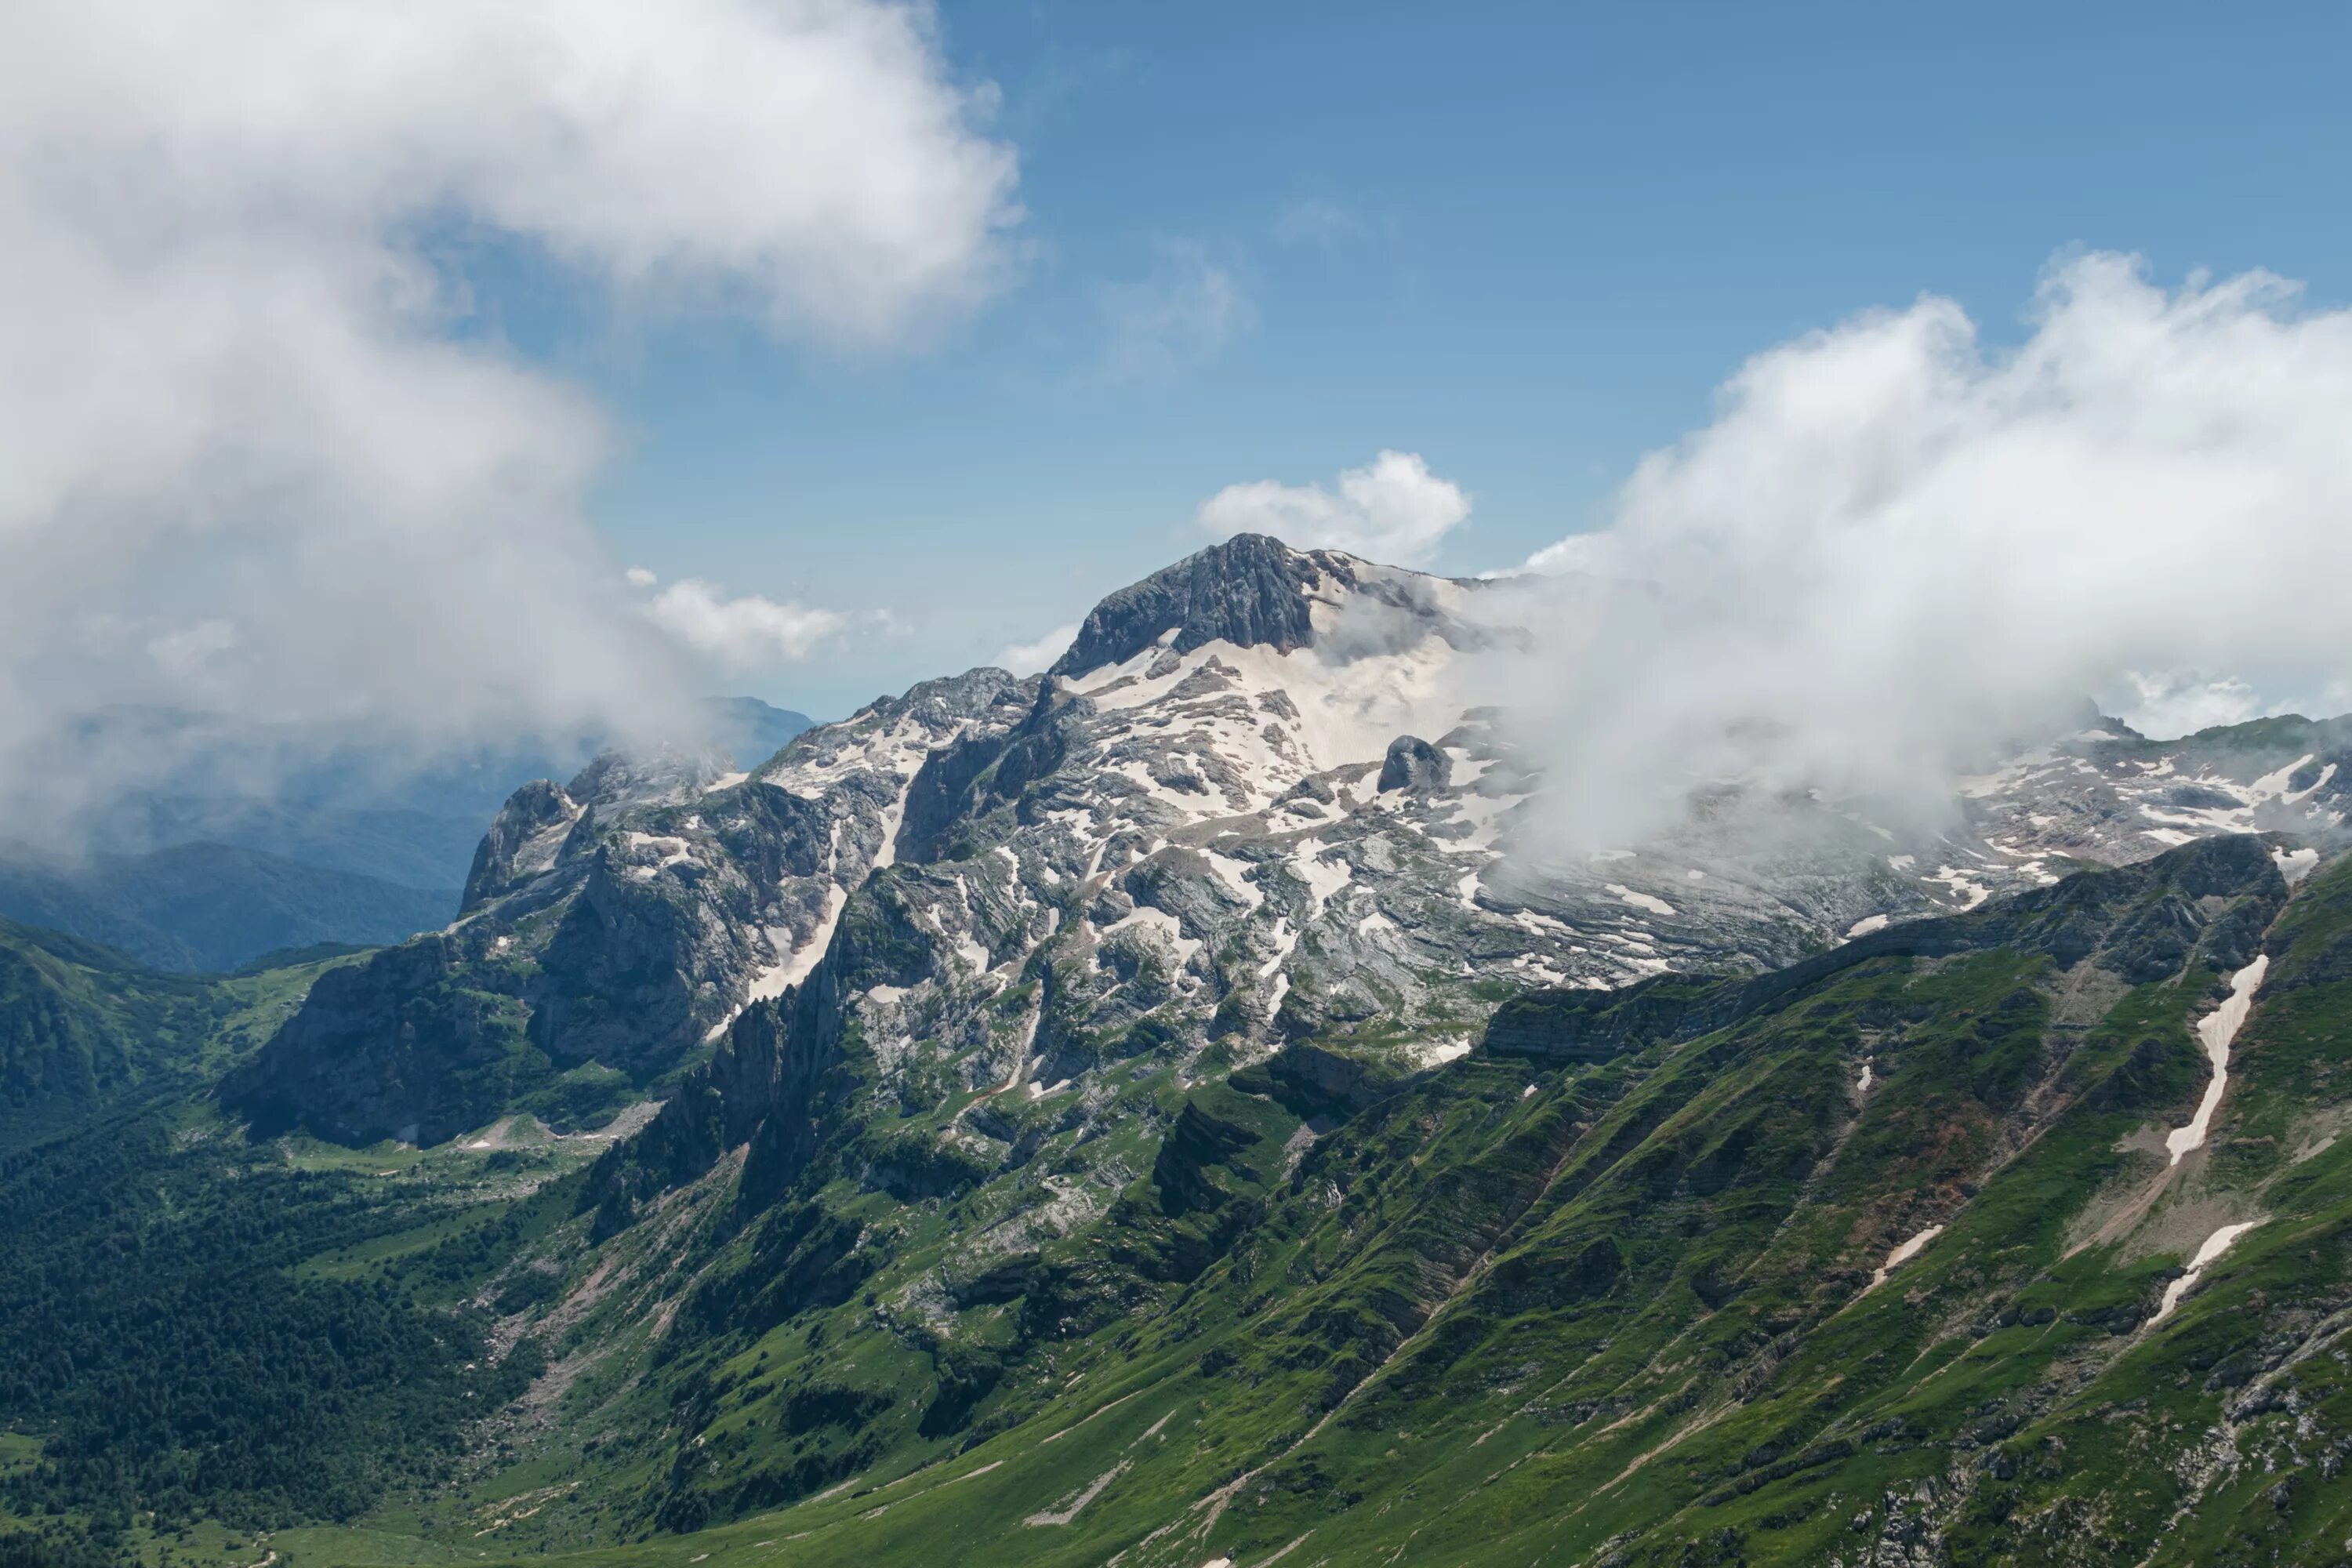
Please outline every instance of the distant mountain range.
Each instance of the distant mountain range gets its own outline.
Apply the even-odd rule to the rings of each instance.
[[[47,865],[22,856],[0,863],[0,916],[101,943],[155,969],[226,973],[274,951],[331,943],[383,945],[446,922],[457,903],[457,889],[417,889],[345,871],[324,869],[266,852],[215,843],[191,843],[133,856],[98,855],[70,863]]]
[[[569,779],[598,753],[594,737],[475,749],[419,765],[389,744],[288,729],[221,731],[200,716],[146,710],[97,715],[80,727],[78,742],[89,756],[142,748],[175,757],[172,787],[130,790],[91,813],[83,828],[90,849],[65,857],[28,844],[0,849],[0,916],[108,944],[153,967],[174,970],[232,970],[272,951],[327,942],[377,945],[442,925],[454,916],[485,822],[518,786],[535,778]],[[810,724],[806,716],[742,697],[709,704],[713,750],[749,767],[772,754]]]

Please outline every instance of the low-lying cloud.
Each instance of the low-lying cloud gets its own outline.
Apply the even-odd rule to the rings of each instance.
[[[62,715],[127,702],[202,707],[235,717],[357,721],[436,743],[515,727],[660,722],[702,656],[789,655],[822,633],[826,614],[674,584],[650,619],[583,518],[583,500],[610,447],[604,417],[583,395],[511,354],[470,316],[468,264],[484,255],[562,274],[568,297],[633,321],[683,311],[740,314],[779,338],[862,354],[913,342],[1002,284],[1016,174],[1013,152],[985,134],[992,96],[951,79],[924,7],[869,0],[26,0],[0,26],[0,237],[12,273],[0,302],[0,801],[23,795]]]
[[[2294,285],[2262,273],[2160,289],[2136,258],[2098,253],[2062,261],[2043,278],[2021,344],[1990,348],[1957,303],[1938,298],[1869,313],[1757,355],[1724,385],[1713,424],[1642,461],[1601,531],[1567,538],[1528,563],[1554,580],[1503,587],[1497,606],[1550,629],[1542,655],[1515,671],[1577,837],[1595,843],[1639,836],[1695,781],[1732,776],[1862,795],[1939,799],[1952,772],[2003,740],[2059,723],[2084,695],[2100,696],[2149,722],[2191,725],[2282,706],[2340,709],[2352,663],[2339,609],[2352,550],[2352,311],[2306,310]]]
[[[1342,471],[1334,489],[1317,484],[1297,486],[1268,480],[1229,485],[1200,506],[1197,521],[1202,528],[1221,538],[1248,532],[1274,534],[1297,547],[1335,549],[1388,563],[1418,566],[1430,562],[1446,535],[1468,522],[1473,500],[1455,484],[1433,475],[1421,455],[1384,449],[1367,467]]]
[[[1011,644],[1002,648],[987,662],[1019,677],[1042,673],[1054,664],[1076,639],[1080,628],[1079,623],[1072,622],[1053,628],[1033,641]]]
[[[684,579],[661,588],[646,604],[647,618],[687,647],[725,669],[749,673],[803,659],[849,626],[850,617],[839,612],[805,605],[794,600],[779,603],[757,595],[730,596],[718,585],[698,579]]]

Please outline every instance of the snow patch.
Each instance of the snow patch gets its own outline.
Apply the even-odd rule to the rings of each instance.
[[[1138,905],[1131,913],[1110,925],[1101,928],[1099,935],[1106,937],[1133,927],[1148,927],[1157,931],[1177,953],[1180,966],[1187,966],[1204,945],[1201,940],[1185,936],[1176,916],[1152,906]]]
[[[1465,1056],[1473,1049],[1473,1040],[1465,1035],[1416,1042],[1406,1048],[1408,1057],[1416,1068],[1425,1069],[1440,1066]]]
[[[1927,1228],[1901,1243],[1891,1251],[1884,1264],[1874,1272],[1871,1286],[1881,1285],[1894,1269],[1918,1254],[1922,1248],[1946,1227],[1939,1224]]]
[[[1991,889],[1971,879],[1966,871],[1946,864],[1939,867],[1937,872],[1924,880],[1944,886],[1954,898],[1961,900],[1962,910],[1973,910],[1991,897]]]
[[[634,879],[643,881],[651,880],[669,867],[692,860],[690,847],[686,839],[680,837],[655,836],[631,830],[624,835],[625,842],[634,857],[650,853],[656,858],[652,864],[631,864],[626,873]]]
[[[1264,904],[1265,893],[1255,883],[1246,879],[1245,873],[1250,868],[1249,863],[1203,848],[1198,851],[1209,864],[1219,879],[1243,900],[1253,913]]]
[[[2157,1311],[2148,1321],[2150,1326],[2168,1316],[2185,1294],[2198,1282],[2204,1269],[2221,1257],[2238,1238],[2262,1222],[2255,1220],[2222,1226],[2207,1237],[2191,1259],[2185,1273],[2167,1286]]]
[[[1847,940],[1853,940],[1883,929],[1888,924],[1888,917],[1884,914],[1874,914],[1854,922],[1845,934]]]
[[[751,1000],[767,1000],[782,995],[786,989],[803,981],[823,957],[848,898],[845,889],[837,882],[827,887],[824,911],[809,936],[784,954],[779,963],[753,976],[748,994]]]
[[[1297,873],[1308,887],[1311,900],[1310,921],[1320,917],[1331,899],[1349,883],[1353,869],[1344,858],[1328,857],[1318,839],[1309,837],[1294,847],[1293,861]]]
[[[2195,1026],[2212,1068],[2212,1077],[2191,1123],[2168,1134],[2166,1142],[2171,1165],[2178,1165],[2187,1153],[2201,1146],[2226,1088],[2231,1044],[2251,1009],[2252,998],[2267,971],[2268,955],[2263,954],[2231,976],[2230,996]]]
[[[1293,929],[1286,918],[1277,918],[1273,933],[1276,950],[1272,956],[1259,967],[1258,975],[1261,981],[1281,981],[1277,994],[1277,1006],[1280,994],[1287,990],[1287,977],[1278,975],[1278,972],[1294,952],[1299,938],[1299,932]]]
[[[1670,904],[1652,895],[1636,891],[1622,884],[1611,883],[1606,885],[1607,890],[1615,895],[1627,905],[1664,917],[1674,917],[1677,912]]]

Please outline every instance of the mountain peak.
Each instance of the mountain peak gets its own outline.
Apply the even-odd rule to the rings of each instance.
[[[1307,589],[1316,580],[1318,561],[1265,535],[1242,534],[1197,552],[1106,597],[1087,615],[1069,649],[1051,668],[1055,676],[1077,676],[1127,660],[1163,639],[1181,653],[1220,639],[1241,646],[1265,645],[1284,652],[1314,644],[1315,637]]]
[[[1050,670],[1054,676],[1076,678],[1124,662],[1158,645],[1181,655],[1219,640],[1239,647],[1264,647],[1284,654],[1324,641],[1341,605],[1360,595],[1412,616],[1458,647],[1484,640],[1484,635],[1456,621],[1451,613],[1473,584],[1377,563],[1333,550],[1297,550],[1269,535],[1240,534],[1199,552],[1104,598],[1087,616],[1070,647]]]

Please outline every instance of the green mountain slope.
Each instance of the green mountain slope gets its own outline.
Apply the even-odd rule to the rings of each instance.
[[[386,1244],[435,1215],[399,1182],[398,1162],[377,1173],[212,1136],[200,1119],[151,1112],[110,1119],[88,1134],[0,1162],[0,1400],[16,1435],[37,1444],[38,1461],[0,1470],[0,1501],[19,1514],[67,1513],[113,1530],[150,1512],[173,1524],[206,1515],[247,1529],[291,1518],[351,1518],[395,1485],[427,1485],[446,1471],[460,1425],[482,1405],[519,1392],[536,1364],[527,1357],[478,1375],[479,1325],[465,1311],[434,1310],[415,1297],[438,1274],[465,1279],[463,1247],[424,1255],[410,1290],[392,1291],[318,1261]]]
[[[234,976],[167,974],[142,968],[121,953],[64,934],[0,921],[0,1152],[114,1104],[193,1089],[265,1040],[291,1015],[317,976],[343,960],[318,955],[278,968]]]
[[[54,1146],[0,1173],[13,1235],[7,1324],[23,1367],[0,1404],[47,1468],[0,1473],[0,1505],[126,1521],[135,1552],[192,1551],[136,1510],[280,1527],[267,1545],[290,1565],[561,1553],[593,1564],[1447,1564],[2339,1563],[2352,1531],[2352,860],[2289,886],[2269,843],[2242,836],[1868,936],[1767,975],[1531,994],[1505,1005],[1468,1058],[1417,1072],[1343,1036],[1306,1040],[1236,1071],[1131,1054],[1116,1117],[1074,1121],[1050,1094],[880,1095],[882,1052],[832,1000],[891,962],[893,928],[848,926],[821,982],[751,1008],[642,1133],[559,1140],[522,1119],[416,1152],[239,1140],[194,1110]],[[2251,999],[2204,1141],[2186,1146],[2213,1075],[2200,1031],[2234,986]],[[233,1415],[206,1394],[238,1345],[278,1346]],[[958,1163],[963,1127],[1019,1151],[1012,1176]],[[1127,1173],[1107,1205],[1076,1172]],[[331,1366],[346,1379],[324,1405],[306,1391]],[[322,1336],[349,1352],[318,1363],[298,1347]],[[169,1333],[139,1303],[177,1301]]]
[[[674,1434],[586,1459],[602,1488],[649,1483],[673,1526],[803,1497],[791,1512],[593,1555],[597,1562],[1205,1563],[2335,1562],[2352,1526],[2352,1489],[2335,1484],[2352,1434],[2338,1337],[2352,1324],[2352,1156],[2333,1137],[2352,1109],[2352,868],[2336,868],[2291,898],[2261,842],[2220,839],[1956,918],[1897,929],[1765,979],[1543,996],[1506,1010],[1473,1058],[1385,1089],[1287,1060],[1174,1094],[1167,1135],[1109,1214],[977,1267],[971,1239],[1003,1223],[940,1198],[891,1203],[818,1149],[782,1194],[703,1261],[641,1386],[664,1390]],[[2169,1164],[2165,1134],[2191,1121],[2210,1075],[2191,1029],[2257,956],[2269,963],[2209,1145]],[[697,1179],[716,1234],[764,1158],[761,1135]],[[2167,1287],[2217,1230],[2253,1223],[2158,1322]],[[1874,1284],[1898,1246],[1927,1241]]]

